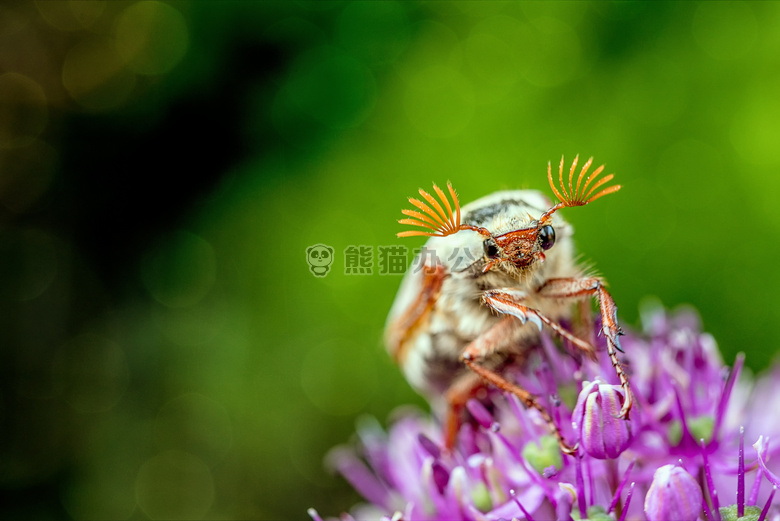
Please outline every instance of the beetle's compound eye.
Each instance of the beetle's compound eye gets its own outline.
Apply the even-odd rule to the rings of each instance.
[[[554,244],[556,238],[554,228],[550,225],[544,225],[540,230],[538,236],[539,242],[540,240],[540,245],[543,250],[547,250],[551,248]]]
[[[499,253],[498,245],[492,237],[486,239],[483,243],[483,248],[486,255],[490,258],[494,258],[498,257]]]

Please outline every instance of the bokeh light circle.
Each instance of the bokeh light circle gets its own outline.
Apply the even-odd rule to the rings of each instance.
[[[37,138],[46,126],[48,118],[47,98],[43,89],[39,84],[27,76],[13,72],[9,72],[0,75],[0,148],[15,148],[28,145]]]
[[[189,35],[186,21],[180,12],[168,4],[154,0],[145,0],[131,5],[120,14],[116,27],[116,47],[119,54],[132,70],[141,75],[158,75],[169,71],[183,58],[189,45]]]
[[[98,0],[35,0],[35,5],[38,11],[43,18],[47,22],[58,29],[66,31],[75,31],[91,27],[101,17],[105,10],[106,2]]]
[[[136,85],[135,74],[127,69],[117,53],[110,39],[100,35],[77,42],[66,54],[62,67],[62,82],[69,95],[82,106],[91,110],[100,111],[115,108],[124,103]]]

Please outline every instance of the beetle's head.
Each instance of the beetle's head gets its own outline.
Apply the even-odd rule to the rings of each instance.
[[[545,259],[545,252],[555,244],[556,234],[552,222],[554,213],[561,208],[585,205],[603,196],[619,190],[621,186],[615,185],[596,191],[613,178],[613,173],[594,182],[604,169],[603,165],[594,170],[583,182],[584,177],[592,163],[592,157],[583,166],[574,187],[573,178],[578,160],[578,155],[574,160],[569,173],[568,192],[564,185],[563,156],[559,168],[560,190],[554,185],[551,166],[548,162],[548,181],[559,202],[544,212],[535,220],[532,216],[524,226],[507,231],[495,232],[481,226],[461,223],[461,210],[456,193],[449,182],[447,186],[453,205],[435,183],[433,187],[442,204],[422,189],[418,191],[428,204],[413,198],[408,200],[420,210],[401,210],[408,217],[398,222],[426,228],[432,231],[415,230],[398,233],[398,237],[415,236],[447,237],[463,230],[470,230],[478,233],[483,239],[484,264],[483,273],[498,268],[511,272],[522,271]]]
[[[493,268],[502,266],[512,272],[514,268],[521,270],[545,259],[545,251],[550,249],[555,243],[555,231],[549,220],[543,221],[533,221],[531,226],[503,233],[499,235],[490,234],[483,228],[487,233],[480,233],[485,237],[483,241],[483,249],[486,262],[482,272],[487,272]]]

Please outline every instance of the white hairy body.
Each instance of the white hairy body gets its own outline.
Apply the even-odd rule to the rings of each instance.
[[[570,317],[572,301],[543,297],[537,294],[547,280],[555,278],[574,278],[582,276],[582,271],[575,262],[572,235],[574,229],[555,213],[551,223],[555,231],[555,244],[544,253],[544,261],[538,260],[520,268],[512,266],[482,272],[488,260],[483,249],[484,237],[475,231],[466,230],[444,237],[431,237],[406,274],[388,317],[385,334],[387,348],[401,366],[408,381],[417,391],[434,401],[445,393],[457,379],[469,373],[460,360],[466,346],[489,330],[505,317],[488,308],[481,299],[486,290],[510,290],[521,298],[526,305],[557,321]],[[553,204],[541,192],[530,190],[496,192],[462,207],[462,223],[486,228],[495,236],[534,225],[536,221]],[[537,343],[541,322],[530,317],[529,323],[513,318],[515,324],[485,364],[496,367],[511,355],[523,355],[529,346]],[[405,316],[423,291],[426,280],[424,266],[432,268],[434,263],[440,266],[442,277],[441,284],[427,309],[413,327],[402,326]]]

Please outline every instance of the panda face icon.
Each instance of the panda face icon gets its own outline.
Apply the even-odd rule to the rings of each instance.
[[[309,264],[310,270],[316,277],[323,277],[327,275],[333,260],[334,249],[332,247],[322,244],[317,244],[307,248],[306,253],[307,263]]]

